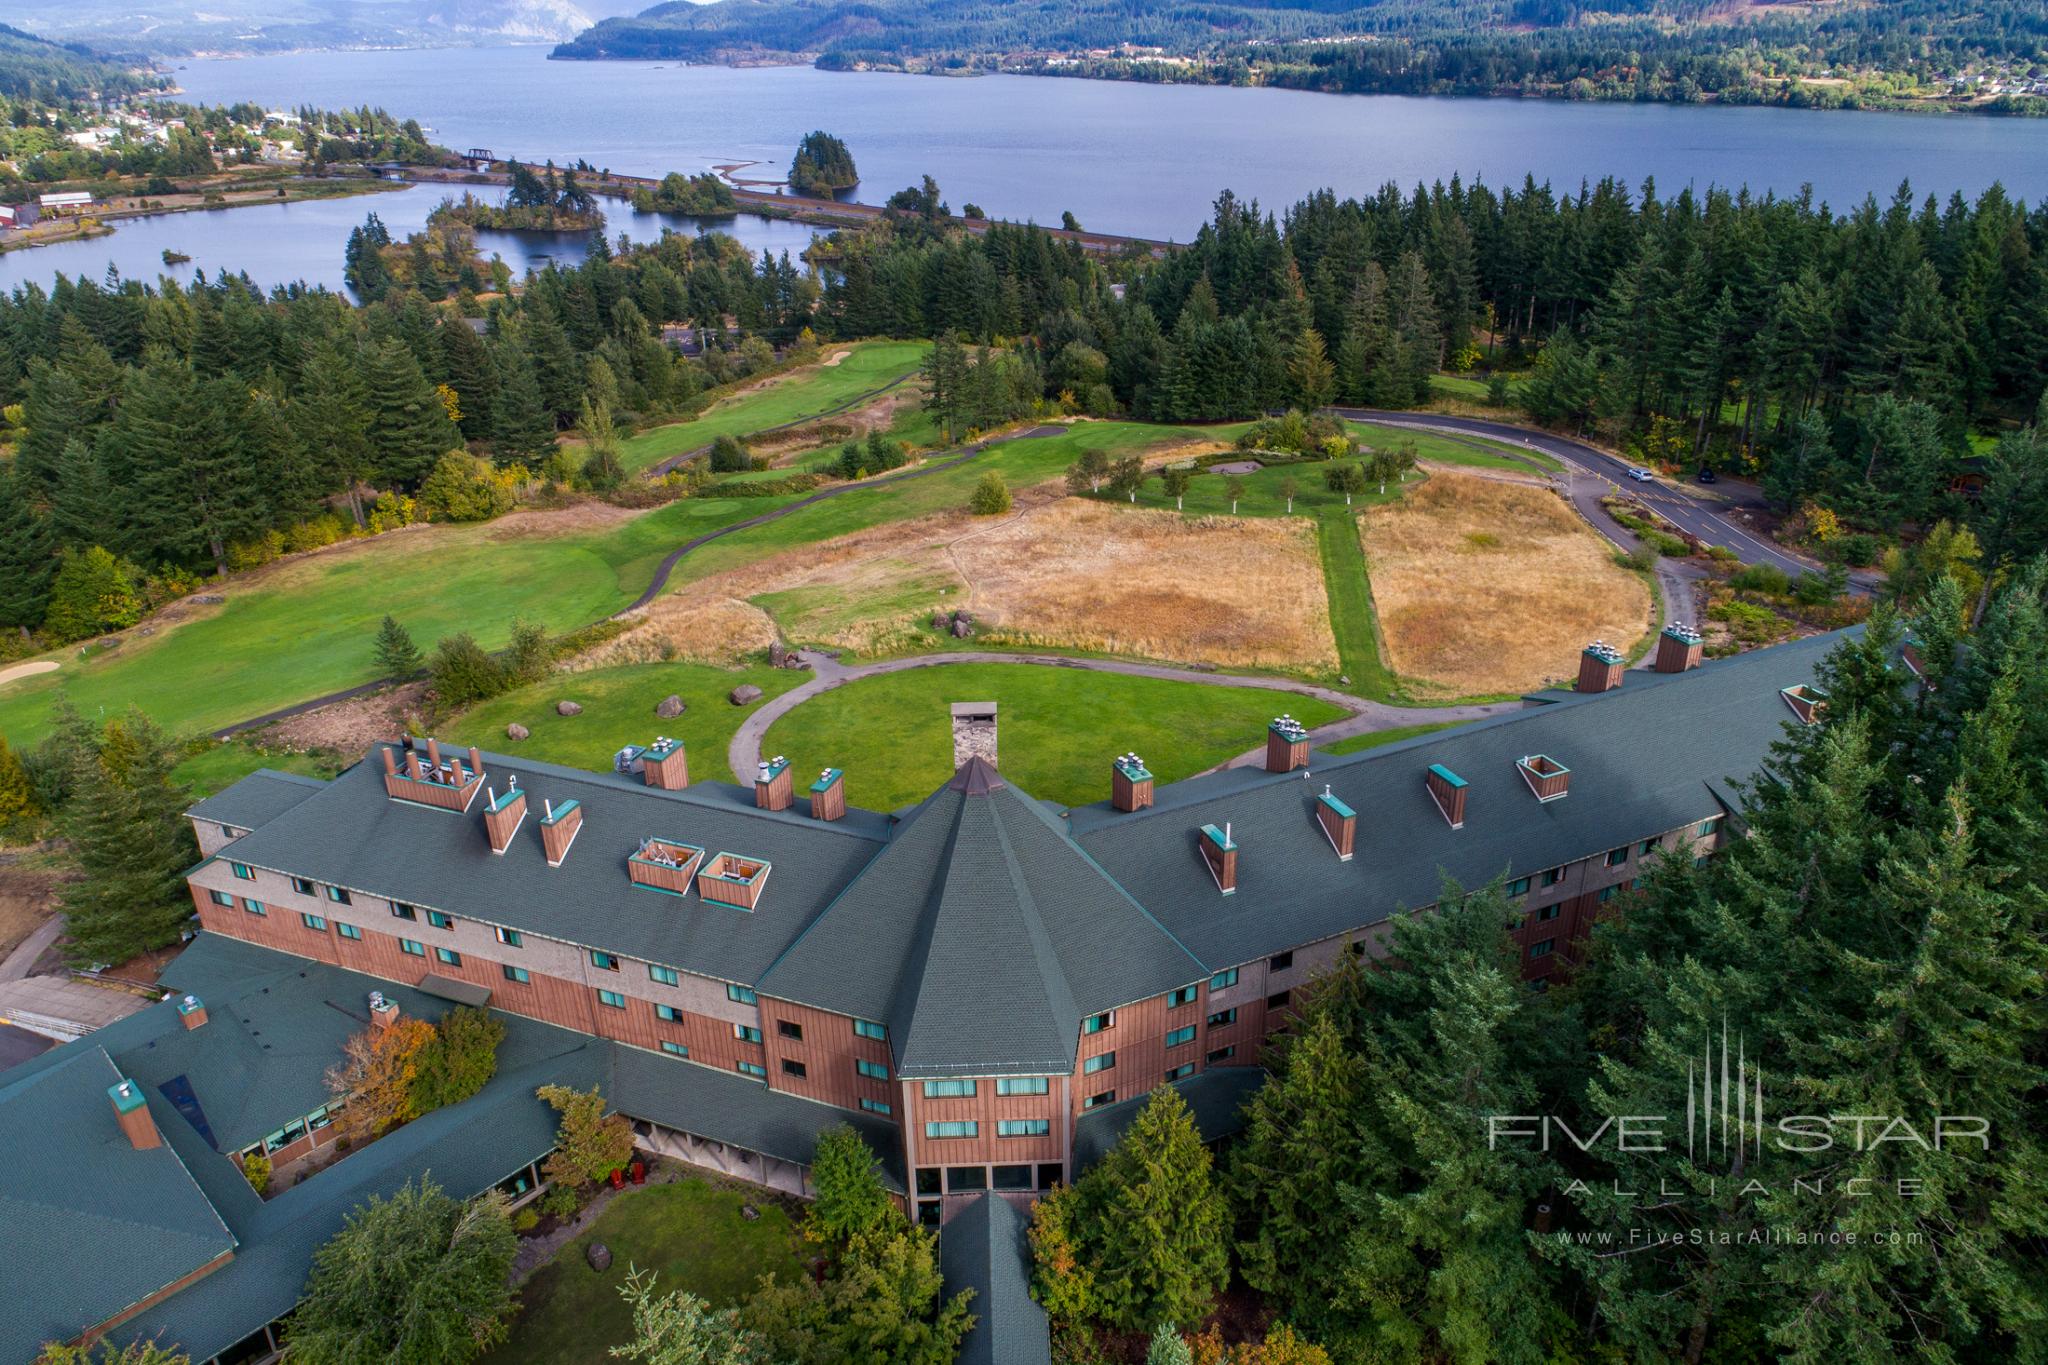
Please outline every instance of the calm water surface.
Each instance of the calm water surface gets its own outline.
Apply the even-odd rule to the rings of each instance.
[[[1461,175],[1501,185],[1532,175],[1564,189],[1609,174],[1664,190],[1725,184],[1794,195],[1805,185],[1839,208],[1910,181],[1918,192],[1975,194],[1995,181],[2033,203],[2048,195],[2048,120],[1500,100],[1454,100],[1009,77],[962,79],[820,72],[806,67],[735,69],[656,63],[550,63],[541,47],[407,52],[318,53],[185,63],[176,73],[189,98],[210,103],[249,99],[274,107],[378,105],[423,122],[442,143],[531,159],[578,159],[625,173],[698,172],[720,162],[757,161],[778,174],[803,132],[822,127],[847,140],[865,176],[858,197],[873,202],[929,172],[955,208],[974,201],[993,215],[1055,223],[1067,209],[1093,229],[1186,241],[1225,187],[1276,210],[1325,185],[1347,195]],[[266,283],[295,278],[338,282],[341,240],[373,203],[395,229],[415,226],[446,191],[434,187],[378,199],[234,211],[134,224],[98,241],[0,258],[0,286],[63,269],[98,274],[112,258],[126,273],[155,274],[166,244],[208,266],[232,263]],[[810,229],[741,217],[732,230],[754,248],[801,249]],[[573,256],[577,244],[510,238],[489,243],[519,269],[541,250]],[[610,230],[650,239],[661,226],[612,207]]]

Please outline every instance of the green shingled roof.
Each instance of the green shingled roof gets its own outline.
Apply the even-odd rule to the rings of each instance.
[[[1025,1215],[1000,1195],[988,1191],[951,1217],[941,1230],[939,1245],[940,1267],[947,1297],[969,1288],[975,1293],[968,1307],[978,1320],[963,1342],[956,1358],[958,1365],[1049,1365],[1051,1354],[1049,1326],[1045,1311],[1030,1295],[1031,1262]]]
[[[222,791],[195,804],[188,812],[191,817],[247,830],[259,827],[325,788],[328,783],[318,778],[270,769],[261,769],[240,779]]]

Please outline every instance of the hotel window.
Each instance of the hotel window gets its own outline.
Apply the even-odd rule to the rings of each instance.
[[[1113,1010],[1103,1012],[1090,1016],[1084,1020],[1083,1029],[1084,1034],[1095,1034],[1111,1028],[1114,1024],[1115,1014]]]
[[[1045,1077],[1010,1077],[997,1079],[997,1092],[999,1096],[1043,1096],[1049,1094],[1049,1079]]]
[[[660,1047],[663,1052],[682,1058],[688,1058],[690,1054],[687,1045],[669,1040],[661,1040]]]
[[[684,1017],[681,1011],[672,1006],[664,1004],[657,1004],[654,1009],[658,1019],[665,1022],[680,1024],[684,1022]]]
[[[1209,1027],[1220,1027],[1232,1024],[1238,1019],[1238,1009],[1234,1007],[1226,1010],[1210,1014],[1207,1018],[1206,1022]]]
[[[392,902],[392,915],[403,920],[414,921],[418,918],[414,907],[406,903]]]
[[[242,901],[242,906],[247,913],[262,917],[267,916],[267,908],[263,902],[244,897]]]
[[[224,907],[231,908],[236,904],[234,895],[217,890],[211,890],[208,895],[214,905]]]
[[[1659,850],[1662,842],[1657,838],[1642,840],[1637,850],[1641,856],[1648,856]]]
[[[1170,1069],[1164,1073],[1163,1079],[1167,1082],[1173,1082],[1193,1075],[1195,1071],[1195,1065],[1191,1061]]]
[[[1605,865],[1611,867],[1626,863],[1630,856],[1630,849],[1625,846],[1612,849],[1605,855]]]
[[[1564,879],[1565,871],[1564,867],[1555,867],[1542,872],[1539,883],[1546,888],[1557,884]]]
[[[888,1036],[887,1029],[885,1025],[857,1019],[852,1022],[855,1035],[862,1037],[877,1040],[886,1040]]]
[[[1545,922],[1557,919],[1561,913],[1562,903],[1554,903],[1537,909],[1535,918],[1540,922]]]
[[[886,1065],[869,1061],[864,1059],[856,1059],[856,1065],[857,1075],[871,1079],[886,1082],[889,1078],[889,1071]]]
[[[1535,958],[1550,955],[1554,948],[1554,939],[1547,938],[1531,945],[1528,951],[1528,957]]]
[[[733,1027],[734,1035],[738,1040],[759,1045],[763,1042],[763,1035],[759,1029],[751,1026],[735,1024]]]
[[[779,1020],[777,1024],[778,1036],[782,1038],[801,1041],[804,1035],[801,1024],[787,1020]]]
[[[1181,1007],[1195,1002],[1200,991],[1198,986],[1191,985],[1173,990],[1167,997],[1167,1005],[1169,1009]]]
[[[735,1062],[735,1068],[739,1073],[758,1079],[766,1080],[768,1074],[765,1066],[745,1061]]]
[[[1209,987],[1212,992],[1227,989],[1236,985],[1239,979],[1239,968],[1233,967],[1217,973],[1210,978]]]
[[[862,1098],[859,1102],[860,1108],[866,1112],[882,1115],[891,1115],[894,1111],[888,1103],[867,1098]]]
[[[335,929],[341,938],[353,941],[362,941],[362,931],[358,927],[348,923],[336,922]]]
[[[223,823],[218,826],[221,834],[225,838],[232,840],[241,836],[241,832],[234,827]]]
[[[735,1003],[753,1005],[757,1003],[757,992],[743,986],[729,984],[726,988],[726,993],[729,1000]]]
[[[598,996],[600,1003],[608,1007],[623,1010],[626,1006],[625,996],[621,993],[613,991],[599,989]]]
[[[998,1136],[1005,1138],[1050,1136],[1050,1121],[1046,1119],[1012,1119],[998,1121]]]
[[[974,1120],[928,1121],[925,1126],[925,1135],[927,1139],[937,1140],[946,1139],[970,1139],[978,1136],[978,1122]]]
[[[1171,1030],[1165,1035],[1165,1046],[1170,1048],[1187,1044],[1195,1040],[1197,1032],[1196,1026],[1189,1025]]]
[[[292,887],[296,893],[310,896],[317,894],[316,884],[308,878],[293,876],[291,880]]]
[[[502,927],[497,927],[494,932],[498,942],[506,946],[515,947],[523,947],[523,938],[520,931]]]
[[[1113,1089],[1094,1094],[1085,1098],[1083,1104],[1084,1110],[1096,1108],[1115,1103],[1117,1092]]]
[[[244,880],[254,880],[253,869],[247,865],[237,862],[231,862],[230,866],[233,874],[236,878]]]
[[[429,909],[427,913],[427,922],[433,927],[445,930],[453,930],[455,921],[445,913]]]
[[[925,1098],[970,1098],[976,1095],[977,1082],[968,1078],[967,1080],[931,1080],[923,1082],[922,1091]]]
[[[619,971],[619,959],[612,953],[592,949],[589,953],[590,962],[593,967],[601,970],[614,971]]]
[[[460,954],[454,950],[443,947],[436,947],[434,953],[437,960],[446,966],[460,967],[462,960]]]
[[[408,955],[424,957],[426,952],[422,944],[413,940],[401,938],[399,944],[401,951]]]
[[[327,899],[334,903],[346,905],[352,903],[350,893],[345,889],[338,886],[327,886],[326,891]]]
[[[1696,836],[1704,837],[1713,835],[1716,831],[1720,820],[1719,815],[1700,821],[1696,828]]]
[[[331,1126],[332,1120],[329,1107],[323,1106],[307,1116],[307,1125],[310,1130],[319,1130]]]
[[[1265,1005],[1268,1010],[1274,1010],[1286,1008],[1290,1001],[1291,995],[1290,991],[1281,991],[1270,995],[1266,998]]]
[[[309,913],[301,913],[302,924],[308,929],[325,932],[327,925],[326,920],[321,916]]]
[[[801,1079],[807,1077],[807,1069],[804,1062],[786,1058],[781,1060],[781,1069],[784,1074]]]
[[[1275,972],[1287,970],[1293,965],[1294,953],[1291,950],[1268,957],[1268,969]]]
[[[991,1187],[1000,1191],[1029,1191],[1033,1189],[1033,1171],[1030,1165],[996,1165],[991,1172]]]
[[[671,968],[650,965],[648,970],[651,981],[673,987],[678,986],[680,981],[679,972]]]
[[[507,964],[502,966],[502,974],[506,980],[523,984],[530,984],[530,974],[527,969]]]
[[[1532,885],[1532,879],[1528,877],[1520,877],[1509,882],[1506,887],[1506,894],[1510,897],[1519,897],[1528,893]]]
[[[1086,1059],[1083,1064],[1083,1074],[1096,1074],[1115,1068],[1116,1054],[1113,1050]]]
[[[1226,1061],[1233,1057],[1237,1049],[1235,1045],[1232,1045],[1213,1050],[1207,1053],[1205,1059],[1206,1064],[1213,1065]]]
[[[1623,888],[1617,884],[1600,889],[1596,898],[1597,903],[1606,904]]]
[[[987,1188],[987,1174],[985,1168],[977,1166],[946,1168],[946,1184],[948,1193],[977,1192]]]

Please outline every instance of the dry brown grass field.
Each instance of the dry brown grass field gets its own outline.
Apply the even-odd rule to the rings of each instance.
[[[952,556],[970,588],[966,606],[992,625],[991,636],[1006,643],[1049,646],[1248,668],[1333,669],[1338,661],[1312,522],[1298,518],[1184,518],[1173,512],[1120,507],[1090,500],[1065,499],[953,543]]]
[[[1647,632],[1654,601],[1642,579],[1615,563],[1612,548],[1548,488],[1439,471],[1399,502],[1373,508],[1361,519],[1361,535],[1387,662],[1400,676],[1459,695],[1513,693],[1575,676],[1577,655],[1590,640],[1603,639],[1625,650]]]

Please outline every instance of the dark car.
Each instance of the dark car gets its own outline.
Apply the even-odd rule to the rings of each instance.
[[[1712,484],[1718,482],[1718,475],[1711,468],[1701,467],[1696,474],[1696,481],[1702,484]]]

